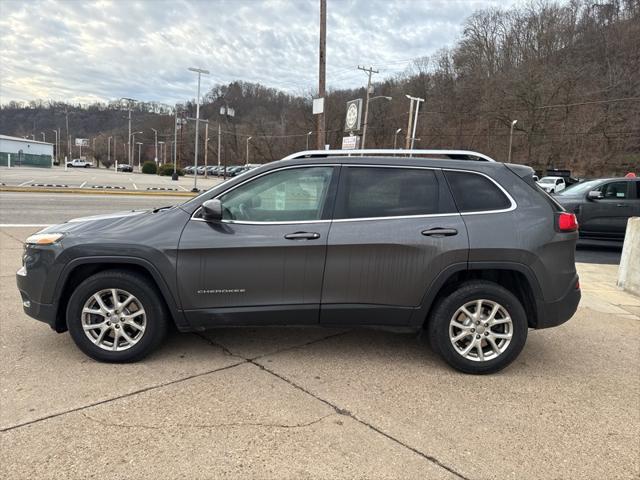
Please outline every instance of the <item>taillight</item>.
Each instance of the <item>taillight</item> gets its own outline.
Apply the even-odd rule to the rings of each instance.
[[[564,232],[572,232],[578,230],[578,223],[575,214],[566,212],[563,212],[558,215],[558,223],[557,223],[559,231]]]

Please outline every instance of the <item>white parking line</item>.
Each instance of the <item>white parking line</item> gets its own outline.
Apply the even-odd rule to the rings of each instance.
[[[135,190],[139,190],[138,189],[135,183],[133,183],[133,186]]]
[[[180,185],[177,186],[184,191],[189,191],[186,189]]]
[[[19,186],[24,186],[28,184],[33,182],[34,180],[35,179],[30,179],[32,180],[26,181],[18,185]]]
[[[82,183],[79,188],[83,188],[87,183],[87,181],[86,181]]]

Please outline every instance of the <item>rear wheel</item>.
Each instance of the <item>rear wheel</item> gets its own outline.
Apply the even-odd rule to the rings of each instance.
[[[162,342],[167,330],[167,317],[163,307],[163,303],[154,286],[143,276],[125,271],[109,270],[93,275],[81,283],[72,294],[67,307],[67,323],[69,331],[76,345],[87,355],[97,360],[107,362],[131,362],[139,360],[153,351]]]
[[[496,372],[506,367],[518,356],[525,344],[528,330],[528,323],[524,309],[518,299],[509,291],[497,284],[486,281],[471,281],[463,284],[452,293],[440,301],[435,308],[428,324],[429,337],[432,348],[448,363],[456,369],[466,373],[483,374]]]

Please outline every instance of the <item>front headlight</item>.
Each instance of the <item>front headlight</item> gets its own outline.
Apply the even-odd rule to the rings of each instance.
[[[59,241],[64,235],[61,233],[39,233],[30,236],[26,239],[25,244],[32,245],[50,245],[55,243]]]

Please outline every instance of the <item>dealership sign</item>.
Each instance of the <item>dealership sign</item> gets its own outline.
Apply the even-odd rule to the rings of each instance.
[[[362,99],[355,99],[347,102],[347,108],[345,122],[345,132],[351,132],[360,130],[361,123],[362,103]]]
[[[82,147],[88,147],[89,145],[89,139],[80,138],[76,138],[75,141],[75,146]]]
[[[342,142],[342,149],[345,150],[351,150],[358,149],[360,144],[360,137],[358,136],[353,135],[349,136],[343,137]]]

